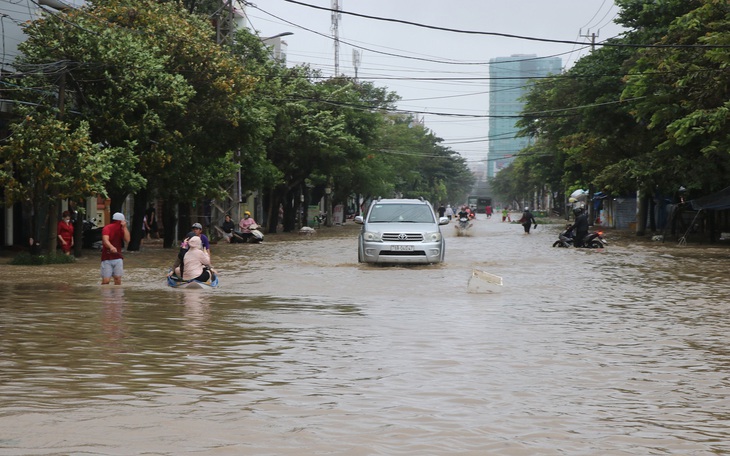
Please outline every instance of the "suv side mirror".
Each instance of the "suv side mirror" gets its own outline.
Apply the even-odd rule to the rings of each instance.
[[[439,219],[439,225],[445,225],[449,223],[450,221],[448,217],[442,217],[440,218]]]
[[[354,222],[358,224],[363,224],[364,222],[363,216],[358,216],[360,215],[356,216],[355,215]]]

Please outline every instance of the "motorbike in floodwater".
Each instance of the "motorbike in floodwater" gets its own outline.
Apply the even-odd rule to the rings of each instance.
[[[463,216],[457,219],[457,223],[455,226],[458,236],[468,236],[469,230],[473,224],[471,220],[467,216]]]
[[[231,243],[259,243],[263,242],[264,238],[263,233],[259,229],[259,225],[251,225],[249,234],[238,230],[235,230],[232,232]]]
[[[588,232],[584,239],[581,247],[586,248],[598,249],[607,247],[608,243],[603,236],[603,232],[599,231]],[[574,246],[574,240],[573,225],[568,224],[565,230],[559,234],[559,239],[553,243],[553,247],[559,247],[566,248]]]
[[[96,219],[87,220],[87,219],[83,221],[83,227],[82,244],[83,248],[100,250],[102,247],[102,227],[97,227],[96,223]]]

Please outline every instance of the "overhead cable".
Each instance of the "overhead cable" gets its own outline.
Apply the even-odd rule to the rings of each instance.
[[[339,13],[374,20],[409,25],[422,28],[464,34],[491,36],[495,36],[532,41],[566,44],[574,44],[584,45],[587,43],[568,40],[560,40],[494,32],[481,31],[458,29],[436,26],[398,19],[375,16],[341,10],[338,10]],[[679,44],[644,44],[622,43],[605,40],[594,44],[597,46],[612,47],[645,48],[702,48],[706,49],[725,48],[730,48],[730,45]],[[286,2],[315,9],[332,12],[331,8],[317,6],[294,0],[283,0]]]

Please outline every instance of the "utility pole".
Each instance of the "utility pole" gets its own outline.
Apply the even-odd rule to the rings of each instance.
[[[331,6],[332,12],[331,17],[332,23],[331,28],[333,33],[334,43],[334,76],[337,77],[340,75],[339,66],[339,21],[341,17],[340,8],[340,0],[332,0]]]
[[[582,34],[582,30],[583,29],[579,30],[579,36],[582,37],[587,38],[591,38],[591,47],[593,52],[595,50],[596,40],[599,37],[600,29],[598,33],[591,33],[589,28],[587,31],[587,34]]]

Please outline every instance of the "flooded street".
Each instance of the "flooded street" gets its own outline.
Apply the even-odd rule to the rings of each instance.
[[[272,235],[261,245],[213,245],[212,261],[220,274],[221,287],[214,290],[168,289],[163,277],[177,252],[161,249],[158,241],[126,256],[123,286],[99,286],[99,254],[88,250],[76,264],[39,267],[0,266],[3,276],[0,329],[0,455],[599,455],[730,455],[730,248],[638,242],[625,233],[620,241],[608,233],[608,250],[551,248],[562,225],[540,225],[530,236],[522,234],[522,227],[480,217],[470,237],[456,237],[453,224],[441,227],[447,238],[446,263],[430,266],[386,267],[357,264],[356,225],[328,228],[314,236]],[[467,293],[467,283],[474,268],[503,277],[503,289],[495,293]]]

